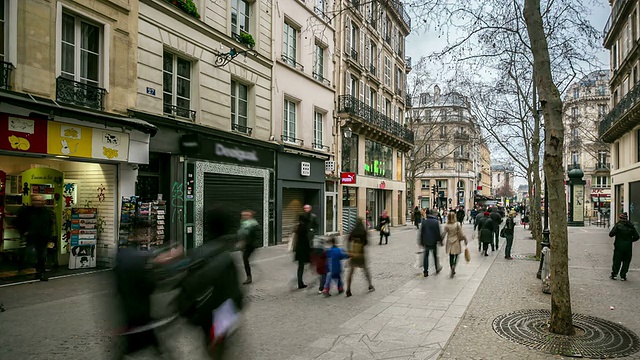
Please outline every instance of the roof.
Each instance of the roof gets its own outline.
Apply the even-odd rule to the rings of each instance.
[[[596,70],[586,75],[582,78],[580,79],[579,84],[582,86],[593,86],[598,81],[604,81],[608,82],[609,80],[609,70]]]

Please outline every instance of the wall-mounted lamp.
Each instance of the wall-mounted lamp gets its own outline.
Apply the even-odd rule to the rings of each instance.
[[[343,130],[343,134],[345,138],[351,138],[351,137],[353,133],[352,129],[348,126]]]

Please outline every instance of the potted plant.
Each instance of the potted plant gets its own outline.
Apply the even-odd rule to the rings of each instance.
[[[255,45],[255,41],[251,35],[245,32],[240,32],[239,37],[238,35],[238,40],[240,43],[245,45],[249,48],[253,48]]]

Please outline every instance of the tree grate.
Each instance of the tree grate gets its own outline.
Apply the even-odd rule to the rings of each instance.
[[[579,314],[573,314],[573,324],[576,329],[576,335],[572,336],[559,335],[550,333],[548,329],[551,314],[550,310],[535,309],[531,310],[522,310],[498,316],[493,322],[493,329],[498,335],[511,341],[549,354],[573,357],[600,359],[607,359],[628,356],[640,351],[640,338],[634,333],[625,327],[607,320]]]
[[[511,256],[515,259],[522,260],[539,261],[536,258],[535,254],[514,254]]]

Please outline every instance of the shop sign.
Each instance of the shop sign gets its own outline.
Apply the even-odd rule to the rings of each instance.
[[[201,136],[199,140],[200,145],[199,158],[225,163],[230,163],[247,166],[273,167],[274,163],[273,152],[254,146],[249,146],[241,144],[216,140],[208,137]]]
[[[356,184],[356,173],[354,172],[341,172],[341,183],[344,184]]]
[[[379,188],[382,189],[386,189],[386,183],[387,182],[383,181],[379,184]]]
[[[66,156],[92,158],[92,151],[93,129],[91,128],[72,124],[68,124],[50,121],[48,124],[48,154]]]
[[[92,148],[92,158],[118,161],[128,161],[129,143],[129,134],[99,129],[93,129]]]
[[[477,186],[477,190],[480,191],[482,191],[482,186]]]
[[[311,164],[308,162],[301,162],[301,176],[310,176],[311,174]]]
[[[584,189],[583,185],[574,185],[573,194],[573,221],[584,221]]]
[[[0,114],[0,150],[14,151],[21,152],[47,154],[47,121],[43,119],[35,119],[4,114]]]

